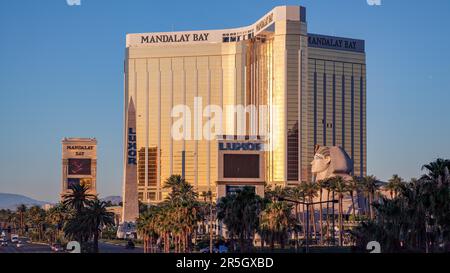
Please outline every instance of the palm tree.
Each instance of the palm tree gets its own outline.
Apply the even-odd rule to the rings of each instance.
[[[20,228],[20,216],[17,212],[9,211],[9,213],[7,217],[7,221],[6,222],[10,224],[11,228],[13,228],[15,231],[19,226]]]
[[[162,212],[158,206],[150,206],[147,210],[140,214],[140,216],[137,221],[137,229],[143,237],[144,241],[144,253],[154,252],[154,247],[153,245],[155,240],[158,236],[158,214]]]
[[[367,176],[362,179],[361,182],[361,187],[365,194],[368,201],[368,206],[367,204],[370,219],[374,219],[374,211],[372,205],[374,201],[375,195],[378,190],[378,186],[377,179],[376,177],[371,175],[372,176]]]
[[[27,210],[27,219],[31,227],[33,227],[37,232],[37,241],[41,241],[43,237],[43,227],[45,223],[46,225],[45,218],[45,212],[41,207],[37,206],[34,206]]]
[[[50,242],[56,242],[60,237],[60,231],[61,231],[65,221],[68,220],[68,210],[63,204],[59,203],[52,207],[46,214],[46,222],[55,227],[53,236],[54,237],[50,238]]]
[[[360,226],[356,229],[354,233],[357,243],[360,247],[364,246],[367,241],[375,240],[379,242],[383,245],[383,252],[397,252],[402,250],[418,252],[449,252],[450,232],[450,173],[445,167],[443,173],[439,174],[439,168],[433,170],[429,167],[430,171],[426,178],[418,179],[413,179],[408,183],[401,183],[399,178],[395,176],[391,179],[389,189],[392,189],[392,197],[395,193],[395,198],[391,199],[383,198],[378,202],[372,204],[377,213],[377,217],[367,222],[362,222]],[[426,166],[433,166],[438,167],[443,165],[433,162]],[[398,187],[391,186],[393,184],[397,185]],[[397,188],[397,193],[393,190]],[[445,162],[442,159],[440,163]]]
[[[397,197],[398,193],[400,190],[401,189],[401,185],[404,183],[403,179],[396,174],[394,174],[391,179],[390,178],[387,185],[386,183],[385,189],[389,191],[391,199]]]
[[[347,188],[351,198],[352,206],[352,212],[353,218],[356,222],[356,210],[354,197],[358,195],[358,192],[360,188],[361,183],[359,177],[354,176],[353,178],[352,176],[352,180],[347,181]]]
[[[326,231],[328,243],[330,240],[331,231],[330,224],[330,195],[332,194],[334,200],[333,181],[332,179],[327,179],[322,182],[322,187],[327,191],[327,195],[326,199],[327,203],[326,208]],[[332,212],[333,228],[334,226],[334,213],[335,215],[334,208]]]
[[[68,215],[69,215],[67,220],[64,225],[63,229],[64,233],[64,237],[70,240],[75,240],[79,242],[83,251],[84,243],[88,241],[92,234],[91,235],[91,230],[88,229],[82,222],[82,213],[78,214],[73,210],[71,210]]]
[[[431,179],[436,179],[440,176],[444,176],[445,174],[445,170],[446,168],[450,170],[450,160],[438,158],[435,162],[431,162],[422,166],[422,170],[426,170],[428,173],[423,175],[420,179],[433,180]]]
[[[306,201],[305,195],[301,186],[296,186],[296,187],[288,189],[287,194],[289,197],[295,200],[305,203]],[[297,222],[298,223],[302,222],[303,228],[303,234],[305,238],[306,236],[306,229],[304,226],[306,221],[305,220],[305,215],[303,212],[303,217],[302,221],[300,221],[299,212],[299,203],[295,203],[294,207],[295,209],[295,218]],[[297,229],[296,228],[295,233],[296,248],[297,250],[299,246],[298,243],[298,238],[299,230]]]
[[[204,214],[207,215],[209,214],[208,225],[209,234],[210,238],[210,242],[209,247],[210,253],[213,253],[213,226],[212,228],[213,222],[213,195],[211,191],[207,191],[209,192],[203,192],[202,197],[203,195],[205,206],[204,208],[205,210]]]
[[[88,202],[94,199],[96,199],[96,196],[92,194],[88,193],[89,189],[89,187],[83,184],[78,184],[80,185],[72,185],[70,188],[71,192],[64,195],[63,198],[63,205],[67,206],[76,210],[77,213],[81,213],[82,209],[86,206]]]
[[[164,232],[166,241],[165,243],[166,251],[170,251],[166,248],[168,247],[171,234],[175,243],[175,252],[189,252],[191,248],[191,236],[198,223],[203,219],[202,210],[202,204],[197,200],[198,194],[190,184],[179,175],[173,175],[166,180],[164,187],[171,190],[164,204],[165,209],[163,211],[168,215]]]
[[[24,204],[22,204],[17,207],[17,212],[19,216],[19,234],[22,235],[23,235],[25,218],[25,214],[27,211],[27,206]]]
[[[276,241],[281,245],[281,249],[285,249],[285,244],[288,238],[289,232],[293,231],[296,225],[296,220],[292,214],[292,205],[285,202],[275,201],[276,202],[269,203],[261,215],[260,229],[264,235],[263,240],[269,241],[272,251],[274,250],[274,245]]]
[[[13,217],[12,218],[13,213],[8,209],[0,209],[0,229],[6,229],[8,225],[11,225],[11,221]]]
[[[91,235],[90,230],[86,227],[82,226],[80,221],[82,221],[83,211],[90,201],[97,199],[96,195],[90,194],[88,185],[80,184],[78,185],[72,185],[70,188],[71,191],[63,196],[63,200],[62,204],[68,208],[73,210],[73,212],[69,213],[70,217],[65,226],[64,231],[67,236],[74,238],[83,246],[83,242],[88,241]]]
[[[94,252],[97,253],[99,252],[98,244],[99,234],[102,228],[109,226],[114,226],[114,214],[107,211],[107,203],[103,201],[96,199],[87,201],[87,206],[83,210],[82,216],[80,220],[80,224],[84,226],[90,233],[93,237],[93,242]]]
[[[259,217],[263,204],[263,200],[257,195],[252,187],[245,187],[235,194],[223,197],[219,201],[217,206],[218,212],[218,219],[222,221],[226,226],[230,237],[233,242],[236,238],[239,240],[241,252],[246,252],[248,248],[249,243],[253,239],[255,232],[259,225]]]
[[[162,238],[162,239],[164,246],[164,252],[169,254],[170,250],[170,234],[173,227],[172,226],[172,220],[170,217],[170,212],[171,208],[170,207],[167,203],[162,203],[160,206],[160,213],[157,214],[156,220],[159,224],[157,228],[157,232],[159,233]]]
[[[333,183],[332,182],[333,191],[337,193],[338,197],[338,214],[339,234],[339,245],[342,246],[343,244],[343,228],[344,230],[343,221],[343,202],[344,194],[348,192],[347,183],[341,176],[337,176],[329,179],[332,179]]]
[[[265,189],[265,198],[273,202],[278,200],[279,198],[284,197],[290,193],[288,188],[287,190],[287,188],[276,185],[272,191],[271,185],[267,185]]]
[[[319,220],[320,238],[320,244],[323,245],[323,207],[322,203],[323,195],[323,189],[324,189],[326,185],[326,181],[324,180],[321,180],[317,181],[317,187],[319,190]],[[327,212],[328,214],[328,211]]]
[[[306,182],[301,182],[300,186],[301,188],[308,200],[308,203],[313,203],[315,198],[318,196],[318,191],[319,189],[318,184],[314,183]],[[310,213],[311,223],[313,223],[313,226],[314,238],[316,238],[317,231],[316,228],[315,213],[315,209],[314,204],[310,206]],[[309,236],[308,233],[307,236]]]

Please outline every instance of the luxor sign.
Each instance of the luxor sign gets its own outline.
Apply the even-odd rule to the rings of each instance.
[[[136,136],[136,132],[133,128],[129,128],[128,133],[128,150],[127,154],[128,158],[128,164],[137,165],[137,147]]]
[[[237,142],[233,142],[225,143],[221,142],[223,143],[219,143],[219,150],[224,151],[261,151],[263,148],[263,144],[259,143],[244,142],[244,143]]]

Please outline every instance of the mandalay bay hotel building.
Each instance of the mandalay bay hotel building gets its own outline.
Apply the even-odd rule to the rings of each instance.
[[[312,180],[311,165],[316,145],[341,146],[354,161],[353,175],[366,175],[366,70],[364,41],[353,39],[308,33],[305,7],[297,6],[278,6],[251,25],[234,29],[128,34],[126,38],[125,85],[124,202],[135,199],[126,192],[137,193],[138,199],[148,203],[161,202],[165,197],[164,181],[173,174],[183,174],[199,193],[211,190],[216,198],[245,185],[253,185],[258,193],[263,194],[263,184],[288,186]],[[187,137],[179,139],[173,137],[173,125],[179,121],[181,116],[172,111],[176,105],[186,105],[190,110],[182,113],[191,117],[191,122],[181,121],[189,132]],[[223,108],[222,128],[207,127],[208,134],[214,135],[213,139],[205,137],[204,127],[213,115],[205,108],[209,105],[215,105]],[[254,106],[256,115],[245,114],[243,119],[228,106]],[[247,126],[242,132],[242,119]]]

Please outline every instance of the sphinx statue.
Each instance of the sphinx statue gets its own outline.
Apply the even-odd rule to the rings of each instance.
[[[311,170],[316,181],[324,180],[333,177],[340,176],[346,180],[352,179],[351,175],[350,175],[353,169],[353,161],[345,151],[345,150],[340,147],[336,146],[327,147],[329,146],[320,146],[316,145],[314,158],[310,165],[312,165]]]

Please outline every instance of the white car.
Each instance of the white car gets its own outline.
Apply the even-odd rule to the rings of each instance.
[[[19,241],[19,236],[15,234],[12,234],[11,237],[11,242],[14,243],[18,243]]]
[[[25,242],[23,241],[18,241],[16,245],[17,248],[20,248],[25,246]]]
[[[4,238],[3,237],[0,241],[0,245],[3,247],[7,247],[8,245],[8,243],[6,239]]]

